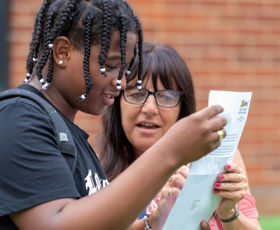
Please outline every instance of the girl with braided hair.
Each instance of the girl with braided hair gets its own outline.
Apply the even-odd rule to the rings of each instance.
[[[115,180],[110,183],[102,169],[94,151],[87,141],[88,134],[73,123],[77,110],[96,115],[102,114],[105,108],[112,105],[122,89],[126,88],[125,75],[129,74],[135,55],[139,58],[138,73],[142,72],[142,32],[140,22],[129,5],[123,0],[45,0],[36,17],[27,63],[27,73],[23,84],[17,87],[18,91],[25,90],[33,93],[54,108],[53,113],[58,113],[61,117],[61,123],[66,123],[74,140],[77,156],[76,169],[71,171],[68,159],[63,153],[55,131],[56,127],[50,117],[39,105],[27,98],[17,96],[0,102],[0,225],[0,229],[45,230],[85,230],[90,229],[119,230],[127,229],[174,171],[182,165],[198,159],[219,146],[220,142],[217,130],[222,131],[227,119],[216,116],[224,110],[219,106],[212,106],[179,121],[154,145],[149,149]],[[72,156],[71,147],[64,145],[66,154]],[[67,135],[60,133],[60,141],[67,141]],[[141,90],[141,77],[137,81],[137,89]]]

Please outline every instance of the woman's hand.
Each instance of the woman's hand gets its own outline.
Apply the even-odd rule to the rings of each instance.
[[[174,205],[177,198],[187,178],[189,171],[189,167],[184,165],[175,172],[169,179],[161,191],[160,195],[160,199],[157,207],[153,210],[152,215],[150,218],[152,229],[162,229],[173,206]],[[202,221],[200,225],[201,229],[202,230],[211,230],[210,227],[206,221]]]
[[[245,195],[248,190],[248,181],[246,175],[242,171],[242,169],[235,164],[225,164],[225,173],[218,174],[217,180],[214,184],[214,193],[222,198],[216,210],[216,212],[221,219],[227,219],[234,215],[234,208],[237,203],[244,198]]]
[[[188,167],[184,165],[175,172],[169,179],[163,188],[162,188],[158,204],[156,208],[152,211],[152,214],[149,221],[151,222],[152,229],[162,229],[171,210],[186,180],[189,171]]]

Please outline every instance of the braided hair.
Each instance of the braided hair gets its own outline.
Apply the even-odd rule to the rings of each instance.
[[[92,78],[90,75],[89,68],[90,49],[92,45],[99,45],[101,46],[98,62],[100,66],[101,73],[106,76],[105,64],[110,46],[110,42],[112,31],[116,30],[120,31],[121,66],[117,82],[117,88],[120,88],[121,79],[126,69],[126,37],[128,32],[132,32],[138,35],[138,52],[134,52],[142,61],[142,51],[143,35],[141,25],[137,17],[128,3],[123,0],[44,0],[35,20],[31,43],[26,66],[27,72],[25,82],[28,82],[34,72],[42,85],[42,90],[46,89],[52,81],[54,64],[53,51],[53,43],[58,36],[66,36],[75,47],[84,53],[84,59],[83,63],[85,83],[85,93],[77,98],[82,100],[87,97],[93,85]],[[43,77],[42,70],[48,62],[48,72],[46,77]],[[139,71],[142,69],[142,64],[139,60]],[[133,57],[129,66],[132,66],[134,58]],[[126,73],[130,73],[128,69]]]

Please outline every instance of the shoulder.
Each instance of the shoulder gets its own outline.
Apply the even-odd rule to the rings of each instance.
[[[45,123],[45,122],[49,124],[51,120],[47,113],[40,107],[37,103],[25,98],[19,97],[15,97],[13,98],[12,98],[0,101],[0,126],[7,124],[14,126],[18,125],[21,123],[28,122],[28,124],[32,122],[33,123]]]
[[[21,153],[24,149],[26,150],[39,145],[44,144],[44,145],[39,147],[50,145],[55,146],[57,143],[56,136],[53,125],[51,119],[36,103],[24,98],[16,97],[17,98],[8,99],[0,102],[0,140],[1,152],[16,150],[20,150]],[[16,152],[8,154],[10,155],[16,154]],[[0,155],[3,157],[3,154]]]

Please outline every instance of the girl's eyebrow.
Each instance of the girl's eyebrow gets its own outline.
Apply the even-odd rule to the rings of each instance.
[[[120,60],[121,58],[121,56],[119,55],[115,55],[111,56],[109,56],[108,55],[107,60],[115,61],[113,60]]]

